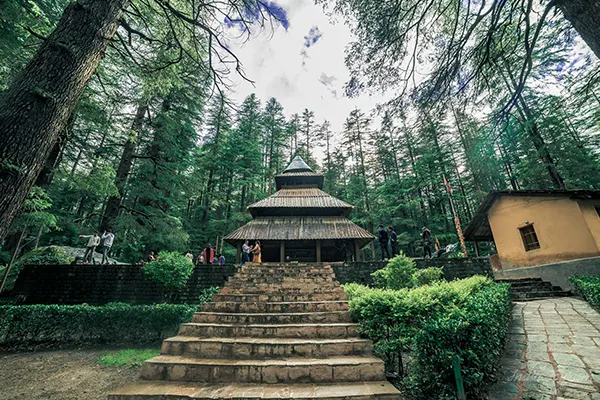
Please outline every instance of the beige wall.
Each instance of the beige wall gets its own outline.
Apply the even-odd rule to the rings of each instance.
[[[596,206],[600,206],[600,201],[586,200],[579,200],[578,203],[584,219],[586,223],[588,228],[592,235],[595,241],[598,248],[600,249],[600,218],[595,208]]]
[[[588,205],[581,207],[578,202],[564,197],[545,197],[503,196],[495,202],[488,212],[488,216],[501,264],[503,269],[538,265],[595,256],[600,255],[600,222],[593,206],[591,207],[597,219],[593,219]],[[539,249],[525,251],[519,228],[525,226],[526,222],[533,223],[540,245]],[[592,228],[596,233],[595,238],[591,232]]]

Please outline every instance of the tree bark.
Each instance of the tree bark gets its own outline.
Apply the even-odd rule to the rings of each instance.
[[[52,181],[56,169],[62,161],[63,151],[66,144],[71,136],[75,120],[75,113],[72,113],[68,121],[67,126],[59,135],[58,139],[55,143],[43,167],[41,172],[38,176],[35,185],[46,189]]]
[[[558,2],[558,7],[562,12],[565,18],[570,22],[597,57],[600,57],[600,26],[598,22],[600,14],[600,3],[596,0],[563,0]]]
[[[19,211],[27,194],[39,174],[46,159],[60,132],[65,129],[79,97],[103,56],[106,48],[114,35],[127,0],[79,0],[68,5],[55,30],[44,42],[34,57],[0,100],[0,194],[0,241],[4,239],[13,220]]]
[[[147,105],[139,105],[131,127],[131,133],[137,137],[129,137],[125,144],[116,173],[115,184],[119,192],[119,196],[113,196],[109,197],[101,223],[100,230],[103,231],[111,228],[111,225],[119,213],[120,207],[125,194],[125,189],[128,178],[132,168],[137,141],[143,125],[143,120],[147,110]]]

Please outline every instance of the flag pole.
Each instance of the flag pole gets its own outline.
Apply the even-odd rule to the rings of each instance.
[[[461,226],[460,221],[456,213],[452,198],[452,189],[445,176],[445,174],[442,174],[444,183],[448,196],[451,209],[454,219],[455,227],[458,235],[461,248],[466,258],[468,255],[465,242],[464,237]]]

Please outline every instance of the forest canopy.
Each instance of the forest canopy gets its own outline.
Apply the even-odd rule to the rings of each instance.
[[[275,192],[273,177],[297,154],[325,176],[324,190],[356,207],[351,219],[373,232],[380,223],[394,226],[403,252],[417,256],[420,230],[426,224],[442,245],[458,241],[443,176],[451,183],[457,215],[466,224],[488,191],[510,189],[600,189],[598,67],[597,48],[564,2],[539,3],[526,0],[481,2],[440,0],[375,2],[363,0],[318,1],[325,9],[352,26],[356,36],[347,49],[346,61],[351,77],[346,85],[346,97],[384,91],[388,100],[375,109],[356,109],[349,113],[341,129],[333,129],[329,121],[315,119],[314,105],[306,104],[304,109],[286,110],[276,97],[261,99],[253,93],[240,102],[233,101],[232,73],[247,77],[236,54],[229,48],[227,32],[233,26],[250,41],[254,32],[289,27],[286,10],[273,2],[228,1],[226,7],[191,7],[192,1],[135,0],[113,20],[114,36],[108,41],[85,83],[58,107],[62,120],[38,126],[50,126],[40,142],[46,147],[28,158],[46,161],[29,170],[27,157],[11,158],[9,122],[15,120],[13,107],[0,110],[0,157],[7,186],[15,176],[25,193],[2,187],[1,215],[16,216],[2,248],[5,262],[23,235],[21,250],[46,244],[85,246],[77,236],[108,228],[117,233],[114,248],[116,258],[133,263],[153,251],[199,251],[249,220],[246,206]],[[19,99],[16,84],[33,83],[31,65],[49,45],[70,6],[66,0],[33,0],[25,2],[2,2],[0,12],[0,105]],[[25,133],[38,142],[37,129],[32,124]],[[32,104],[37,108],[48,93],[40,92]],[[21,198],[28,206],[13,211]]]

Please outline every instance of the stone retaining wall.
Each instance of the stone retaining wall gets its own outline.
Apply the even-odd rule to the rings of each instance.
[[[109,302],[124,302],[132,304],[148,304],[164,302],[164,296],[162,288],[146,279],[139,265],[42,265],[40,266],[26,266],[19,275],[11,295],[17,302],[28,304],[76,304],[87,303],[93,305],[105,304]],[[215,286],[222,286],[226,279],[235,273],[237,267],[231,263],[224,265],[203,265],[195,269],[186,286],[178,295],[176,302],[185,303],[195,303],[203,289]]]
[[[428,259],[416,258],[416,268],[423,269],[429,267],[443,267],[445,280],[461,279],[476,275],[485,275],[493,278],[493,272],[488,258],[438,258]],[[345,265],[343,264],[333,265],[337,278],[341,283],[352,282],[360,283],[369,285],[372,281],[370,274],[384,267],[387,262],[379,261],[365,261],[363,262],[352,262]]]
[[[26,304],[76,304],[87,303],[93,305],[98,305],[110,302],[124,302],[132,304],[151,304],[165,301],[162,287],[145,279],[141,267],[136,265],[45,265],[43,266],[26,266],[20,274],[11,295],[13,299]],[[222,286],[228,277],[236,272],[236,264],[203,265],[195,269],[186,286],[178,295],[174,302],[195,303],[203,289],[215,286]],[[431,266],[444,267],[445,278],[449,280],[480,274],[493,276],[488,258],[470,258],[468,259],[416,259],[417,268],[425,268]],[[332,264],[337,278],[342,284],[351,282],[371,284],[371,273],[385,266],[385,262],[373,261]]]

